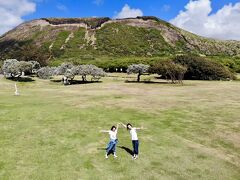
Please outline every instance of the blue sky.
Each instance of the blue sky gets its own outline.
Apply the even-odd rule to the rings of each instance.
[[[175,25],[186,30],[203,36],[222,39],[240,40],[240,0],[0,0],[0,35],[4,33],[25,21],[35,19],[47,17],[103,17],[118,18],[133,17],[141,15],[150,16],[155,16],[170,22]]]
[[[90,17],[94,16],[103,17],[114,17],[115,13],[121,10],[126,3],[132,8],[136,8],[141,9],[144,15],[149,15],[156,16],[160,18],[168,21],[173,18],[178,14],[180,10],[183,10],[185,5],[190,1],[188,0],[36,0],[37,4],[36,10],[35,12],[24,17],[25,20],[29,20],[37,18],[46,17]],[[212,0],[212,4],[213,12],[214,13],[226,4],[239,2],[239,0]]]

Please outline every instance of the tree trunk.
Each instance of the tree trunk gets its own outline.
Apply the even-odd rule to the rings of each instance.
[[[86,76],[84,74],[82,77],[82,81],[85,82],[86,80]]]
[[[137,77],[137,82],[140,82],[140,78],[141,74],[140,72]]]

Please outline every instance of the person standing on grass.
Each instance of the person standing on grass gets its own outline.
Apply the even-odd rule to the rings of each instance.
[[[143,127],[139,128],[134,127],[129,123],[126,125],[122,123],[121,124],[130,131],[132,141],[133,149],[133,157],[131,158],[136,159],[138,158],[139,150],[139,142],[137,134],[137,130],[139,130],[143,129]]]
[[[110,155],[111,150],[112,152],[113,150],[114,158],[117,158],[116,151],[116,146],[118,142],[117,136],[118,128],[119,124],[118,123],[116,128],[116,126],[112,126],[111,130],[102,130],[99,132],[108,133],[109,133],[110,137],[110,141],[107,146],[106,151],[105,157],[107,160],[109,153]]]

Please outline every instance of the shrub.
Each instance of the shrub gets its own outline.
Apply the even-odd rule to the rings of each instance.
[[[187,67],[187,71],[184,77],[186,78],[184,79],[206,80],[222,80],[233,79],[234,77],[233,75],[227,68],[220,64],[216,62],[209,60],[206,59],[202,57],[192,56],[178,56],[173,59],[174,62],[182,65],[186,67]]]
[[[182,83],[182,81],[187,70],[187,68],[179,64],[177,64],[172,61],[162,61],[164,62],[159,62],[151,66],[149,70],[150,73],[155,73],[161,75],[166,78],[170,77],[172,83]]]
[[[36,73],[38,69],[39,70],[41,67],[41,66],[39,62],[35,61],[30,61],[28,62],[32,64],[32,73]]]
[[[127,73],[130,74],[134,73],[138,74],[137,79],[138,83],[140,80],[140,76],[144,73],[148,72],[149,66],[150,65],[140,64],[132,64],[134,65],[130,65],[127,70]]]
[[[76,75],[80,75],[82,76],[82,80],[85,81],[87,80],[87,75],[91,75],[92,76],[92,80],[95,79],[100,79],[102,77],[106,76],[106,74],[103,69],[98,67],[94,65],[80,65],[76,67],[73,71],[74,71]]]
[[[75,77],[75,73],[73,71],[74,65],[70,63],[64,63],[62,64],[58,67],[56,69],[55,68],[54,75],[63,75],[63,78],[62,78],[64,85],[72,84],[71,83],[71,82],[74,78]]]
[[[32,70],[32,64],[28,62],[22,61],[18,61],[15,59],[7,59],[6,61],[5,59],[2,69],[4,73],[5,77],[10,78],[18,77],[22,76],[23,72],[28,72]]]
[[[66,73],[74,67],[73,64],[69,63],[64,63],[62,64],[58,67],[57,68],[55,72],[55,75],[65,75],[65,73]]]
[[[40,68],[37,72],[37,76],[41,79],[50,79],[50,78],[54,73],[55,68],[45,67]]]

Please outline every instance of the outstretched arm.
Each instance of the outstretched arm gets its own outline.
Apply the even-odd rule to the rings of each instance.
[[[121,122],[121,125],[125,127],[126,129],[127,126]]]
[[[116,129],[116,133],[117,131],[118,133],[119,123],[117,123]]]
[[[135,127],[136,130],[142,130],[147,129],[143,127],[143,126],[141,127]]]
[[[101,130],[98,132],[105,133],[109,133],[109,130]]]

